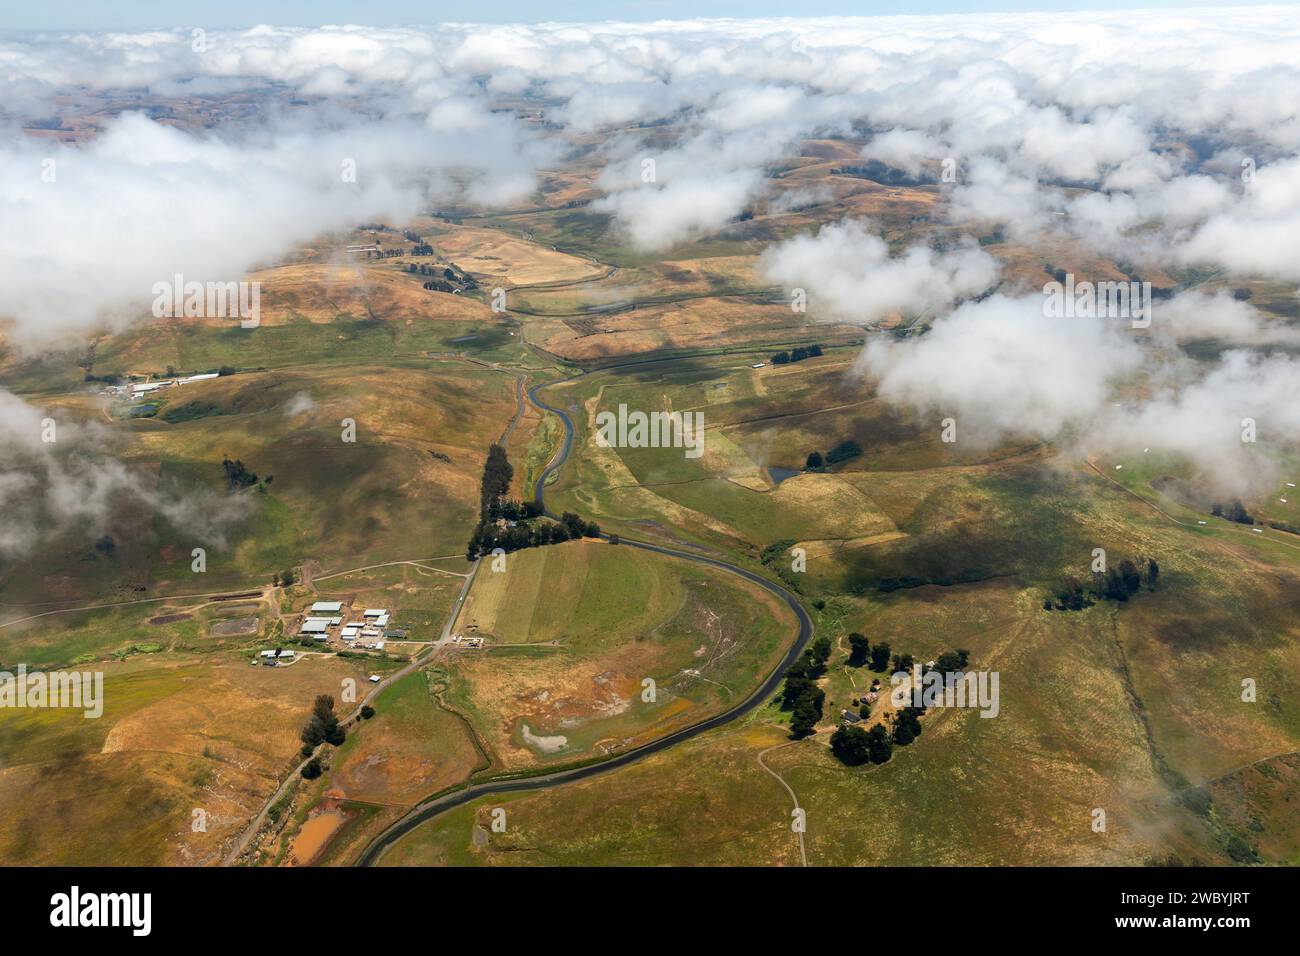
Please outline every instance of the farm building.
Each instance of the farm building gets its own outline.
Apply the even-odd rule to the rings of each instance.
[[[368,619],[371,618],[377,618],[387,615],[387,609],[366,609],[363,616]]]
[[[327,614],[334,615],[341,611],[342,607],[342,602],[319,601],[312,604],[310,611],[314,614]]]
[[[154,382],[136,383],[131,385],[131,393],[136,396],[172,386],[176,383],[170,380]]]
[[[308,634],[324,634],[330,624],[330,619],[326,618],[306,618],[301,629],[301,633]]]

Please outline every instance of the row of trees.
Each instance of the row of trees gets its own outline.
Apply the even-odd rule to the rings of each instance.
[[[903,170],[888,165],[878,160],[871,160],[864,166],[842,166],[831,169],[833,175],[851,176],[857,178],[866,178],[884,185],[901,186],[920,186],[932,181],[924,176],[914,176]]]
[[[822,637],[813,642],[787,672],[781,698],[781,708],[792,711],[791,724],[791,735],[797,739],[809,736],[823,715],[825,693],[815,682],[824,675],[831,651],[829,638]]]
[[[782,539],[764,548],[760,555],[761,562],[780,578],[787,588],[798,593],[802,593],[803,585],[802,579],[803,575],[794,571],[788,558],[789,550],[797,544],[796,539]]]
[[[534,523],[501,521],[480,523],[471,538],[467,548],[467,558],[471,561],[498,548],[508,553],[531,547],[538,547],[586,537],[597,538],[602,534],[597,522],[586,521],[575,513],[565,512],[558,522],[543,519]]]
[[[1125,559],[1110,567],[1104,572],[1095,572],[1087,583],[1073,576],[1066,577],[1053,597],[1046,598],[1043,603],[1044,610],[1081,610],[1094,605],[1097,600],[1112,600],[1123,604],[1140,591],[1144,583],[1150,591],[1155,591],[1161,569],[1154,558],[1132,560]]]
[[[1221,504],[1216,503],[1212,506],[1211,515],[1218,517],[1222,517],[1230,521],[1247,525],[1253,525],[1255,521],[1254,517],[1249,514],[1240,500],[1235,500],[1225,509]]]
[[[431,265],[410,263],[408,266],[408,273],[426,276],[438,276],[440,271],[437,265]],[[453,279],[454,275],[450,269],[442,269],[441,273],[443,277],[449,280]]]
[[[558,522],[542,519],[542,508],[535,502],[522,503],[508,496],[514,470],[502,446],[493,443],[489,448],[481,480],[480,497],[480,520],[467,546],[467,558],[471,561],[498,548],[508,552],[586,537],[600,537],[601,531],[597,523],[584,520],[574,512],[565,512]]]
[[[335,746],[341,745],[346,738],[346,732],[339,722],[334,712],[334,698],[328,694],[316,696],[310,717],[299,735],[303,743],[302,752],[304,757],[309,756],[322,743],[328,743]]]
[[[805,470],[814,472],[821,471],[828,467],[861,455],[863,450],[858,443],[849,439],[841,442],[823,455],[820,451],[813,451],[807,456]]]
[[[798,362],[810,357],[817,357],[823,354],[822,348],[818,343],[807,347],[801,346],[789,351],[782,350],[774,354],[771,358],[771,362],[776,365],[780,365]]]

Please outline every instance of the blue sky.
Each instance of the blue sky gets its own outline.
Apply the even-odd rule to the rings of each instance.
[[[1140,0],[1136,3],[1119,0],[478,0],[471,2],[440,0],[390,0],[362,2],[355,0],[31,0],[5,0],[0,6],[0,30],[108,29],[135,30],[157,27],[189,27],[228,28],[264,23],[279,25],[319,25],[324,23],[425,24],[448,20],[491,23],[617,19],[622,20],[704,17],[754,17],[846,15],[881,15],[995,11],[1121,9],[1133,7],[1155,8],[1241,5],[1228,0]]]

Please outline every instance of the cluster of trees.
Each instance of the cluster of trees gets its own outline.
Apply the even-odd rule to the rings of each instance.
[[[489,447],[480,484],[480,520],[487,520],[491,514],[491,510],[499,501],[507,496],[513,476],[513,467],[509,462],[505,449],[500,444],[492,443]]]
[[[432,256],[434,253],[433,247],[428,244],[418,242],[410,249],[409,254],[413,256]]]
[[[780,365],[798,362],[810,357],[816,357],[823,354],[822,348],[818,343],[805,347],[797,347],[790,351],[779,351],[770,358],[773,364]]]
[[[301,751],[304,757],[309,756],[322,743],[328,743],[335,746],[341,745],[346,738],[346,732],[339,722],[334,712],[334,698],[328,694],[322,694],[315,698],[311,714],[300,735],[303,745]]]
[[[825,692],[815,683],[825,673],[831,650],[830,638],[822,637],[813,642],[787,672],[781,698],[781,708],[792,711],[791,724],[791,735],[797,739],[810,735],[823,714]]]
[[[1073,576],[1067,577],[1056,591],[1054,598],[1050,596],[1043,601],[1044,610],[1080,610],[1093,606],[1098,599],[1124,603],[1140,591],[1144,582],[1149,590],[1154,591],[1159,578],[1160,571],[1158,563],[1154,559],[1125,559],[1109,567],[1106,572],[1094,572],[1091,579],[1087,584]]]
[[[857,632],[852,632],[848,637],[850,648],[847,664],[854,667],[860,667],[869,664],[872,670],[880,672],[885,670],[889,666],[891,658],[891,649],[888,642],[880,642],[873,647],[867,637]],[[911,658],[908,654],[905,658],[910,665]],[[902,659],[895,656],[893,660],[898,661]]]
[[[907,746],[921,734],[922,729],[919,719],[924,712],[924,708],[909,705],[896,712],[892,735],[892,742],[899,746]]]
[[[860,445],[853,440],[849,439],[841,442],[824,454],[818,451],[811,452],[806,458],[805,471],[820,471],[828,467],[861,455],[863,450]]]
[[[558,522],[543,520],[530,524],[520,521],[511,525],[507,520],[479,523],[467,547],[467,558],[471,561],[498,548],[508,553],[526,548],[543,546],[585,537],[598,538],[602,531],[597,523],[585,520],[575,513],[565,512]],[[534,507],[531,503],[523,507],[530,509]]]
[[[291,569],[287,569],[276,573],[273,577],[273,585],[286,588],[292,586],[296,580],[295,572]]]
[[[900,169],[892,167],[878,160],[870,160],[865,166],[845,166],[834,168],[831,174],[852,176],[858,178],[865,178],[885,185],[906,186],[918,186],[926,184],[928,180],[923,177],[915,177]]]
[[[926,709],[922,707],[907,706],[897,711],[891,733],[880,723],[867,730],[852,724],[841,726],[831,735],[831,750],[841,762],[853,766],[869,762],[880,764],[887,762],[891,757],[894,746],[907,746],[922,734],[920,719]]]
[[[946,651],[939,655],[931,669],[941,674],[964,672],[969,661],[969,651],[964,648],[951,651]]]
[[[877,724],[868,731],[854,725],[841,726],[832,734],[830,742],[832,751],[837,758],[847,765],[854,766],[869,762],[882,764],[888,761],[892,755],[892,745],[889,735],[883,726]]]
[[[258,476],[244,465],[241,459],[231,460],[227,458],[223,458],[222,466],[225,474],[229,489],[233,491],[257,484],[259,480]],[[268,475],[266,479],[267,484],[273,480],[273,476]]]
[[[601,532],[598,523],[585,520],[575,513],[565,512],[557,523],[547,520],[528,523],[542,517],[541,508],[534,502],[522,503],[507,496],[514,472],[503,447],[495,443],[490,445],[481,482],[480,505],[480,520],[467,546],[467,559],[472,560],[497,548],[510,552],[585,537],[599,537]]]
[[[1246,525],[1253,525],[1255,521],[1254,517],[1249,514],[1240,500],[1235,500],[1226,509],[1219,503],[1215,503],[1210,511],[1213,516],[1226,518],[1227,520]]]

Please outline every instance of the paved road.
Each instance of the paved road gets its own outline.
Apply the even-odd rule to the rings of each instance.
[[[476,559],[464,581],[456,599],[451,608],[439,639],[435,644],[444,645],[451,641],[453,630],[463,608],[463,603],[480,565],[481,559]]]
[[[659,739],[600,762],[531,777],[510,779],[500,778],[447,793],[419,804],[377,837],[364,851],[358,861],[361,866],[375,866],[386,851],[400,839],[420,825],[449,810],[486,795],[546,789],[613,771],[735,720],[760,705],[775,693],[786,671],[803,650],[813,633],[812,620],[793,594],[779,585],[753,572],[714,558],[621,537],[618,547],[632,547],[711,566],[743,578],[764,588],[782,599],[797,617],[800,633],[781,662],[757,689],[736,706],[729,710]],[[535,497],[545,512],[544,489],[547,479],[563,465],[573,448],[574,426],[567,412],[540,399],[538,391],[545,386],[537,385],[529,389],[529,398],[536,405],[559,416],[566,432],[561,449],[539,476],[535,485]]]

